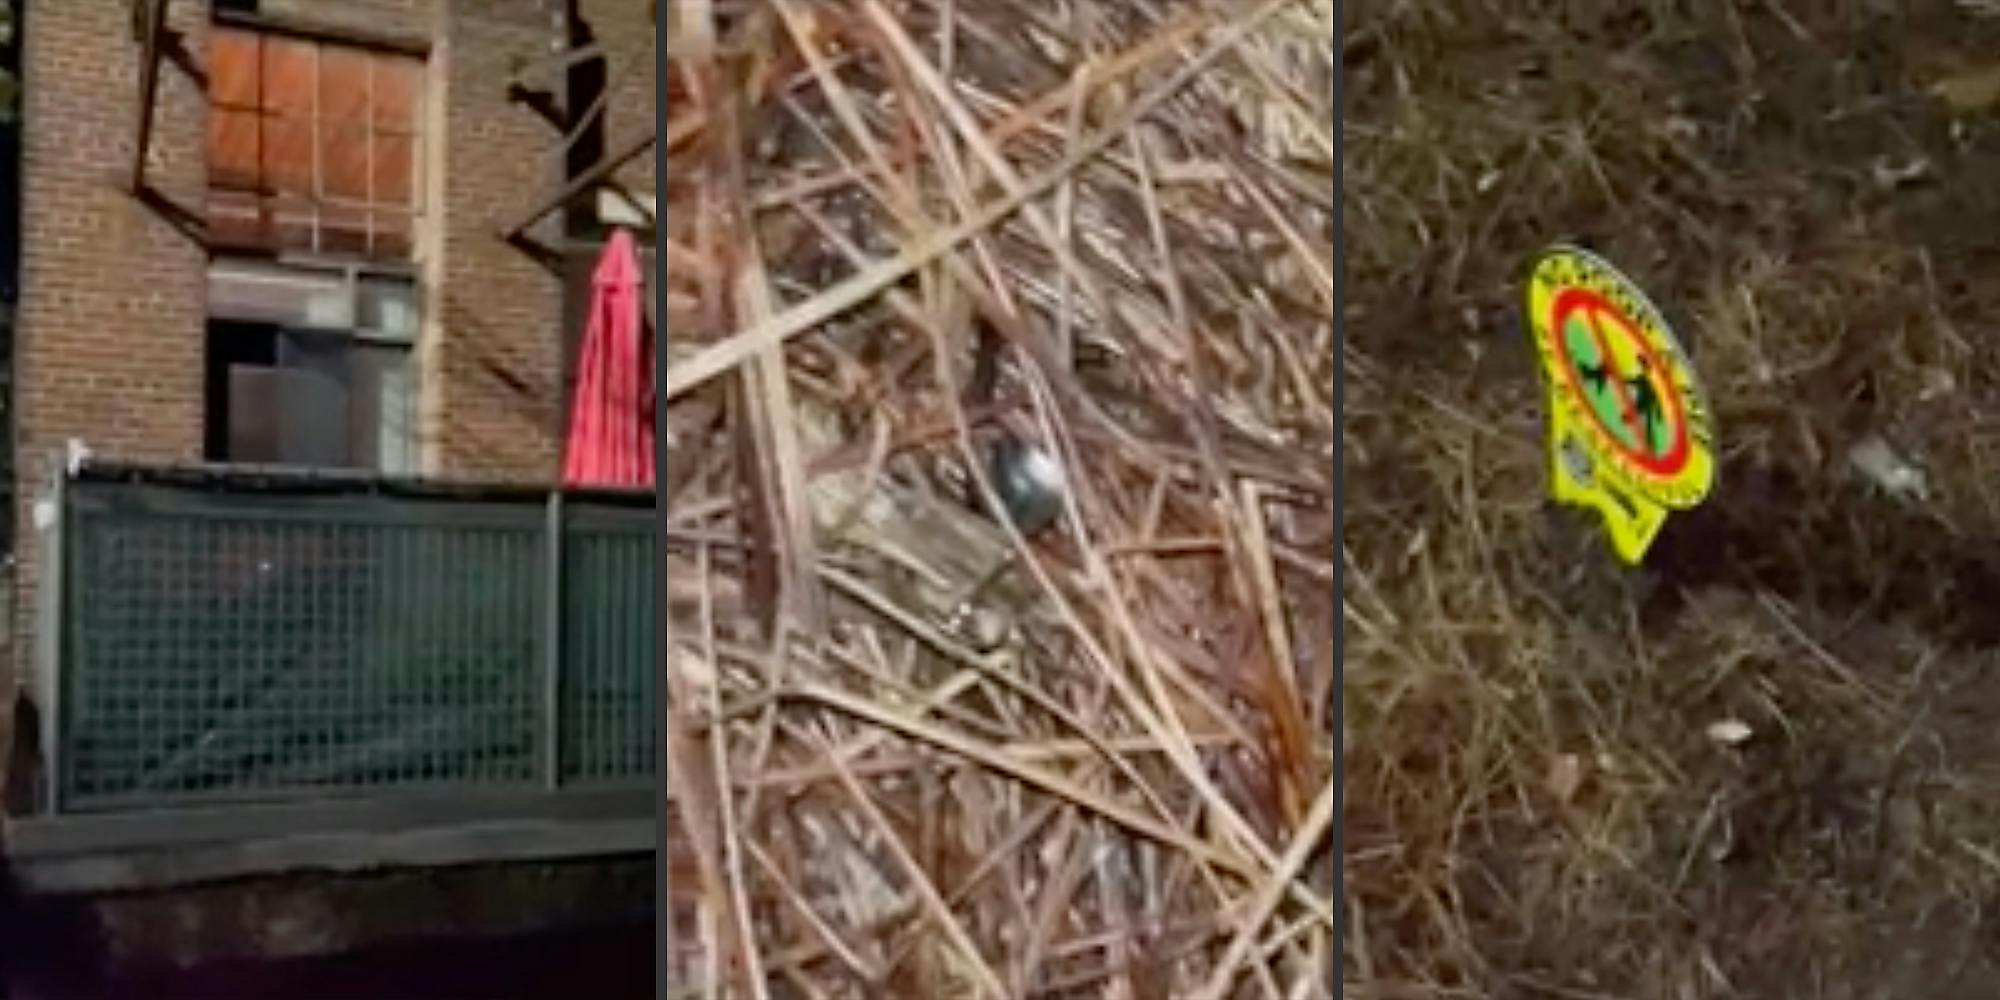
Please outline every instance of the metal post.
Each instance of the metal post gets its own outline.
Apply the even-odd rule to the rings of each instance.
[[[546,787],[555,790],[561,783],[561,728],[563,581],[563,490],[559,487],[550,490],[546,509],[545,540],[546,566],[543,589],[543,730],[545,738],[543,767]]]
[[[47,494],[36,502],[34,525],[42,543],[40,576],[36,586],[37,612],[34,627],[35,682],[32,694],[39,702],[43,790],[42,803],[48,816],[60,813],[63,807],[65,721],[63,707],[65,676],[63,652],[67,645],[67,624],[65,615],[67,504],[68,463],[66,454],[58,451],[50,458],[51,478]]]

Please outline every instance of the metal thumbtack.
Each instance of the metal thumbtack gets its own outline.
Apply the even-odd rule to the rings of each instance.
[[[1033,537],[1053,524],[1062,512],[1067,484],[1063,467],[1048,451],[1005,430],[987,452],[986,471],[1005,514],[1023,537]],[[981,652],[990,652],[1004,641],[1007,626],[1003,617],[992,612],[981,614],[977,603],[1016,563],[1016,552],[1011,548],[977,581],[951,611],[949,629],[966,635]],[[993,400],[999,376],[1001,339],[989,324],[977,320],[974,331],[974,369],[965,395],[968,405],[983,405]]]
[[[1045,450],[1009,434],[996,441],[989,454],[988,473],[1006,515],[1023,537],[1032,537],[1054,524],[1063,509],[1066,478],[1060,464]],[[970,589],[952,611],[950,629],[965,632],[980,652],[989,652],[1004,640],[1005,623],[990,616],[978,616],[978,601],[1000,581],[1017,562],[1017,552],[1011,548]]]
[[[1061,465],[1043,449],[1011,435],[999,439],[992,448],[988,472],[1008,516],[1023,536],[1033,536],[1053,523],[1062,510],[1067,480]]]

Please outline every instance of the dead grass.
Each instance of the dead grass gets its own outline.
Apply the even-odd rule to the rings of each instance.
[[[748,6],[672,5],[668,90],[670,438],[670,786],[685,997],[1318,997],[1334,964],[1330,723],[1335,678],[1331,610],[1318,597],[1333,579],[1331,334],[1330,4],[1299,0],[1200,4],[775,2]],[[996,502],[979,457],[1002,427],[1059,455],[1072,486],[1065,518],[1047,535],[1026,540],[983,513]],[[961,399],[980,325],[1004,340],[1007,369],[992,403]]]
[[[1373,3],[1346,8],[1342,190],[1329,189],[1327,4],[934,3],[891,9],[866,1],[680,7],[668,78],[671,486],[672,752],[686,996],[1320,996],[1334,950],[1328,910],[1346,917],[1338,952],[1348,995],[1384,997],[1981,997],[1999,970],[1989,915],[2000,878],[1999,797],[2000,500],[1993,483],[2000,279],[2000,130],[1983,87],[2000,25],[1969,3]],[[1617,572],[1578,521],[1543,504],[1536,391],[1513,301],[1525,256],[1555,238],[1587,242],[1640,278],[1691,340],[1726,442],[1720,493],[1662,537],[1644,573]],[[1055,449],[1078,488],[1055,535],[1026,541],[975,514],[987,489],[970,458],[1002,423]],[[1334,690],[1329,462],[1338,406],[1341,441],[1344,799],[1326,794]],[[1901,503],[1854,477],[1847,451],[1873,433],[1927,468],[1929,496]],[[975,315],[1002,333],[1012,362],[995,406],[959,401]],[[1328,397],[1335,198],[1342,213],[1345,398]],[[1022,564],[976,602],[1001,641],[980,641],[957,621],[958,600],[1006,552]],[[1342,822],[1343,896],[1311,873]]]
[[[1450,3],[1351,6],[1343,128],[1346,372],[1344,407],[1345,977],[1351,997],[1760,997],[1985,996],[1994,971],[1995,786],[1996,494],[1990,474],[2000,298],[2000,125],[1987,108],[1948,107],[1930,89],[1990,59],[1993,23],[1955,5]],[[1717,406],[1726,455],[1719,492],[1700,513],[1673,522],[1641,574],[1616,571],[1576,518],[1544,508],[1536,384],[1513,302],[1526,256],[1557,238],[1590,243],[1639,278],[1673,315]],[[1852,476],[1846,451],[1866,433],[1885,434],[1929,470],[1929,500],[1900,504]],[[1707,731],[1725,719],[1746,724],[1750,738],[1730,746]]]

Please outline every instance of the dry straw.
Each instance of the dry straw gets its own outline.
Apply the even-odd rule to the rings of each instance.
[[[1294,0],[1194,3],[777,1],[669,4],[666,327],[670,466],[668,745],[677,997],[1301,998],[1330,996],[1338,954],[1332,872],[1333,535],[1331,4]],[[1070,487],[1058,525],[1025,539],[1002,517],[982,458],[1001,433],[1033,441],[1062,463]],[[1003,365],[993,400],[965,400],[976,331],[999,335]]]
[[[1330,5],[1290,0],[1200,4],[773,2],[669,5],[666,321],[670,471],[668,739],[676,995],[775,998],[1311,998],[1330,995],[1338,951],[1332,872],[1332,516],[1332,179]],[[1027,539],[1000,517],[984,458],[999,433],[1035,442],[1065,466],[1064,519]],[[1000,383],[992,401],[963,398],[981,328],[1000,337]]]
[[[1348,997],[1699,998],[1988,995],[1997,980],[1991,907],[2000,883],[1994,729],[2000,586],[1992,379],[2000,367],[1992,207],[2000,193],[1991,104],[1965,103],[1992,68],[1996,26],[1955,3],[1440,3],[1351,4],[1343,44],[1344,475],[1344,974]],[[1672,520],[1637,574],[1618,571],[1586,522],[1546,506],[1537,377],[1516,309],[1526,258],[1553,241],[1583,241],[1639,280],[1688,342],[1723,432],[1719,489],[1703,508]],[[1849,451],[1878,436],[1927,475],[1927,490],[1897,492],[1852,471]]]

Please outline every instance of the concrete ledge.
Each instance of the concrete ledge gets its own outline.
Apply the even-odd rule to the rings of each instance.
[[[28,892],[61,894],[148,890],[246,876],[312,871],[346,873],[392,867],[427,867],[485,862],[547,860],[654,852],[659,830],[652,790],[576,791],[456,795],[157,811],[118,815],[83,815],[13,819],[7,824],[8,865],[16,882]]]

